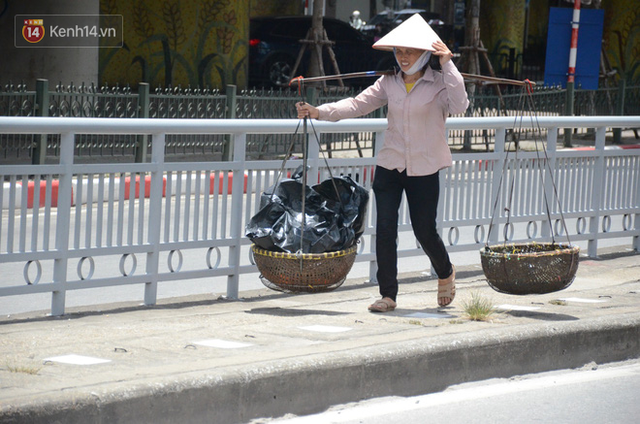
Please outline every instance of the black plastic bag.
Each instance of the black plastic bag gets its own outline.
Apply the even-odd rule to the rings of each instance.
[[[252,218],[246,227],[246,236],[259,247],[267,250],[294,253],[301,251],[305,253],[322,253],[343,250],[353,245],[365,230],[365,219],[369,195],[368,191],[348,177],[337,177],[332,180],[328,179],[313,187],[305,186],[305,216],[303,229],[302,210],[302,185],[300,172],[294,173],[294,179],[286,179],[262,193],[260,209]]]

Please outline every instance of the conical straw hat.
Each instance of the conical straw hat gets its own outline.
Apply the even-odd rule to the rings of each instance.
[[[416,13],[386,35],[374,44],[373,48],[381,50],[391,50],[395,47],[413,48],[423,50],[436,51],[432,46],[433,42],[441,40],[437,34],[423,18],[419,13]]]

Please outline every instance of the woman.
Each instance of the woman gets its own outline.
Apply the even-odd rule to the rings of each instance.
[[[395,309],[398,291],[397,268],[397,232],[399,208],[404,191],[406,195],[414,234],[430,260],[433,269],[438,276],[438,289],[437,302],[440,307],[448,306],[455,298],[455,270],[435,225],[439,194],[439,170],[451,166],[452,160],[446,137],[445,122],[448,115],[464,113],[469,103],[461,75],[451,60],[453,54],[418,13],[374,44],[374,48],[393,49],[400,71],[394,75],[383,76],[357,96],[317,107],[301,102],[296,105],[299,118],[309,117],[316,119],[333,121],[365,115],[388,104],[388,124],[383,145],[378,155],[373,185],[377,211],[376,235],[377,277],[381,298],[368,307],[371,312],[387,312]],[[433,70],[429,65],[431,55],[438,56],[441,72]]]

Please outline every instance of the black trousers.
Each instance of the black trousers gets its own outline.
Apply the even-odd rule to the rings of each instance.
[[[377,211],[376,234],[376,254],[378,267],[377,278],[381,295],[396,300],[398,291],[397,268],[397,245],[399,210],[403,192],[406,194],[413,231],[422,248],[429,258],[432,266],[439,278],[444,279],[450,276],[452,272],[452,267],[448,253],[440,236],[437,231],[436,218],[439,196],[439,173],[426,176],[408,177],[405,171],[390,170],[377,166],[373,183]]]

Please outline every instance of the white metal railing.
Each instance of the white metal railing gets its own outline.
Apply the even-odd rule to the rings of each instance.
[[[61,134],[60,164],[2,166],[1,171],[0,266],[24,264],[22,275],[0,274],[0,296],[52,293],[51,314],[64,314],[66,292],[70,290],[143,283],[145,304],[155,304],[158,283],[199,278],[227,278],[227,296],[237,298],[239,275],[257,271],[250,255],[250,242],[244,235],[244,225],[256,213],[261,193],[273,183],[282,161],[249,161],[245,160],[246,134],[294,134],[298,120],[211,120],[0,117],[0,134]],[[599,239],[628,237],[634,250],[640,248],[640,149],[605,150],[605,133],[608,128],[640,127],[640,117],[540,117],[536,123],[549,133],[546,148],[548,159],[534,152],[505,153],[506,132],[514,126],[514,118],[450,118],[447,123],[448,130],[495,129],[495,151],[454,154],[454,166],[442,172],[439,224],[443,238],[450,252],[476,251],[486,243],[499,242],[505,232],[510,241],[550,240],[552,236],[566,237],[560,218],[565,220],[571,241],[587,242],[587,254],[595,256]],[[74,164],[74,146],[76,134],[140,134],[152,136],[150,163]],[[168,163],[164,161],[165,137],[170,134],[230,134],[233,150],[232,162]],[[378,148],[383,142],[386,119],[359,119],[336,122],[313,122],[318,133],[374,131]],[[328,158],[333,175],[348,174],[370,190],[375,158]],[[558,128],[595,128],[595,143],[592,150],[556,150]],[[375,209],[371,203],[357,261],[370,263],[371,278],[375,277],[374,231]],[[308,158],[310,185],[329,177],[314,134],[310,134]],[[508,226],[505,211],[507,194],[497,192],[501,176],[504,184],[514,180]],[[398,249],[400,258],[423,254],[415,243]],[[401,235],[411,231],[407,210],[403,203],[400,227]],[[554,178],[541,177],[538,164],[548,165]],[[303,162],[299,159],[287,161],[286,171],[292,171]],[[198,256],[197,265],[186,267],[185,255]],[[556,188],[562,205],[562,217],[552,194]],[[543,205],[549,196],[551,223]],[[496,230],[488,231],[492,216]],[[493,201],[500,199],[494,216]]]

